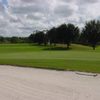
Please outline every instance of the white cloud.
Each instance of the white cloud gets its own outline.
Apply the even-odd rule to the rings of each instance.
[[[100,14],[99,12],[100,6],[99,8],[100,2],[100,0],[8,0],[8,6],[5,6],[2,2],[2,0],[0,0],[0,35],[9,36],[27,36],[30,34],[35,30],[40,30],[48,28],[59,25],[63,23],[68,23],[70,22],[80,26],[83,26],[86,20],[90,20],[95,18],[96,19],[100,18]]]
[[[57,7],[54,12],[56,16],[57,15],[60,17],[68,17],[72,15],[73,13],[73,9],[71,9],[69,5],[61,5]]]
[[[0,12],[4,12],[4,7],[0,1]]]
[[[79,0],[78,2],[82,4],[93,4],[99,2],[99,0]]]

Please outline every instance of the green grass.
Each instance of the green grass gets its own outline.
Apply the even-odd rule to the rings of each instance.
[[[83,71],[89,72],[93,72],[100,73],[100,47],[98,46],[95,51],[90,47],[80,45],[76,45],[74,44],[70,47],[73,49],[67,50],[65,46],[59,46],[59,44],[56,48],[52,46],[52,48],[51,49],[48,45],[47,47],[43,46],[39,46],[28,44],[0,44],[0,64],[9,65],[13,65],[29,67],[42,68],[50,69],[63,70]]]

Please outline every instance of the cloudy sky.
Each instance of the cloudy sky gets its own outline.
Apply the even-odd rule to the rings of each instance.
[[[89,20],[94,19],[100,19],[100,0],[0,0],[0,36],[27,36],[31,33],[36,30],[41,30],[48,29],[54,26],[57,26],[63,23],[72,23],[79,26],[79,27],[83,27],[84,23]]]

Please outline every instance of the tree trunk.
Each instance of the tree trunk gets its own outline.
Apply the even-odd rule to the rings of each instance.
[[[93,50],[95,50],[95,46],[93,46]]]
[[[56,46],[56,43],[54,43],[54,46]]]
[[[69,49],[70,43],[67,43],[67,49]]]

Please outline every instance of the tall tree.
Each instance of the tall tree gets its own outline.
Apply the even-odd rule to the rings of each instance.
[[[40,31],[39,31],[35,34],[34,38],[34,42],[39,44],[40,45],[45,42],[44,41],[45,36],[44,32]]]
[[[86,22],[86,24],[82,31],[82,36],[83,34],[84,38],[89,45],[92,46],[93,50],[95,50],[97,44],[100,40],[100,21],[96,20],[98,21],[94,20],[90,20],[92,21]]]
[[[59,43],[63,43],[64,44],[65,43],[65,39],[67,32],[67,25],[65,24],[60,25],[57,29],[57,35],[58,41]]]
[[[56,28],[54,27],[52,28],[47,32],[48,40],[50,43],[51,46],[52,44],[53,42],[55,46],[57,42],[57,37]]]
[[[65,37],[65,43],[67,43],[67,45],[68,49],[72,41],[73,42],[77,41],[77,40],[79,37],[79,33],[80,31],[78,27],[73,24],[69,24],[71,23],[67,24],[67,31]]]
[[[69,23],[70,24],[65,25],[67,24],[63,24],[57,28],[58,38],[61,43],[67,44],[67,47],[68,49],[72,41],[75,41],[79,36],[79,28],[74,25]]]
[[[35,35],[34,33],[32,34],[28,37],[29,42],[34,43],[34,39]]]

